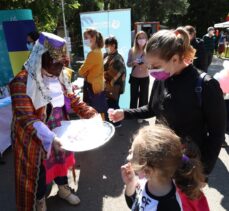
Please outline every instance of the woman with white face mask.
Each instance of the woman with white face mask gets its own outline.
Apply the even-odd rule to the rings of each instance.
[[[104,68],[105,90],[107,99],[107,103],[109,108],[117,109],[120,108],[119,105],[119,101],[120,95],[124,93],[125,88],[126,70],[125,63],[123,58],[121,54],[119,54],[118,49],[118,42],[116,38],[114,37],[109,37],[105,39],[105,46],[106,52],[104,55]],[[117,122],[113,124],[116,128],[121,126],[121,122]],[[107,115],[106,118],[108,117]]]
[[[204,174],[209,175],[213,169],[220,151],[221,145],[225,139],[226,116],[225,105],[222,91],[217,81],[207,74],[204,78],[201,78],[202,73],[192,65],[192,61],[195,55],[195,50],[190,44],[189,36],[187,32],[184,28],[180,27],[175,30],[161,30],[153,35],[149,40],[145,48],[146,58],[148,64],[150,75],[155,78],[148,105],[135,109],[117,110],[109,112],[109,119],[115,122],[121,120],[125,117],[127,119],[156,117],[156,123],[160,122],[164,123],[176,132],[182,139],[185,148],[185,138],[197,145],[199,149],[201,160],[204,166]]]
[[[37,31],[33,31],[27,34],[27,41],[26,45],[28,50],[31,51],[32,51],[33,47],[34,46],[36,41],[39,37],[39,33]]]
[[[28,60],[25,62],[24,67],[10,83],[10,88],[12,99],[13,116],[12,123],[12,141],[15,160],[15,178],[16,206],[18,211],[32,210],[41,211],[47,211],[46,202],[46,194],[47,184],[51,184],[54,180],[58,187],[58,196],[73,205],[79,204],[80,200],[76,195],[72,193],[68,185],[68,176],[67,178],[68,169],[73,169],[75,162],[74,152],[65,151],[61,147],[62,141],[53,130],[62,125],[62,121],[69,119],[68,113],[71,107],[79,117],[87,119],[93,117],[97,112],[93,108],[88,106],[75,95],[65,67],[69,60],[67,56],[66,45],[66,41],[62,38],[56,35],[45,32],[41,32],[40,36],[35,44]]]
[[[144,49],[147,42],[147,36],[145,32],[144,31],[140,31],[135,35],[134,45],[130,50],[128,56],[127,66],[132,68],[132,69],[129,82],[130,82],[130,90],[131,94],[130,101],[130,108],[135,108],[140,107],[147,104],[148,102],[148,96],[149,80],[149,76],[144,57],[145,57]]]
[[[91,49],[91,50],[88,54],[84,62],[78,71],[79,75],[85,79],[84,83],[83,94],[83,98],[84,102],[85,102],[97,110],[98,112],[102,114],[103,118],[104,118],[104,114],[107,110],[106,99],[104,89],[104,74],[103,59],[103,55],[101,49],[104,45],[104,41],[102,36],[100,32],[99,32],[94,29],[88,28],[84,33],[84,45],[85,45]]]

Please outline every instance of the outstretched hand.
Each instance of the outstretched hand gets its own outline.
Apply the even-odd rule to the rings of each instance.
[[[115,123],[116,122],[118,122],[124,119],[124,113],[123,109],[117,109],[115,110],[111,108],[108,109],[108,114],[109,120]]]

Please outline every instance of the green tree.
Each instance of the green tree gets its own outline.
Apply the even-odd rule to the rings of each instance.
[[[208,26],[212,26],[216,23],[225,21],[225,19],[228,13],[229,9],[229,0],[210,0],[200,1],[192,0],[188,0],[190,5],[188,9],[187,14],[183,17],[182,18],[182,22],[184,25],[189,24],[195,26],[197,30],[198,35],[200,36],[204,35],[207,31]]]
[[[65,13],[67,26],[71,39],[72,37],[73,51],[82,54],[82,47],[81,40],[82,42],[80,19],[79,13],[102,10],[131,8],[131,21],[133,26],[134,22],[141,21],[158,21],[162,24],[167,25],[169,28],[190,24],[196,27],[198,35],[201,36],[206,33],[206,29],[218,22],[224,21],[225,18],[228,13],[229,4],[229,0],[207,0],[203,1],[189,0],[123,0],[65,0]],[[63,26],[62,10],[61,5],[61,0],[1,0],[0,9],[23,9],[27,8],[32,10],[34,19],[37,27],[39,31],[43,31],[54,32],[59,27]]]
[[[104,9],[116,9],[127,8],[131,8],[132,24],[137,21],[159,21],[164,24],[167,24],[169,20],[170,15],[174,14],[183,16],[182,15],[186,14],[187,9],[189,5],[188,0],[141,0],[143,1],[135,0],[131,1],[127,0],[104,0]]]
[[[61,23],[62,19],[62,15],[61,0],[11,0],[13,1],[5,0],[1,0],[0,8],[1,10],[6,9],[31,9],[33,13],[33,17],[37,28],[40,31],[44,31],[53,32],[60,23]],[[78,1],[76,0],[65,0],[65,6],[68,14],[72,14],[70,13],[78,9],[80,5]]]

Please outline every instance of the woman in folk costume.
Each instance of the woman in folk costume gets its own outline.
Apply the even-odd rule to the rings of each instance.
[[[46,210],[45,195],[47,184],[54,180],[57,184],[59,189],[58,195],[72,204],[78,204],[80,201],[78,197],[70,191],[67,178],[67,170],[75,164],[74,153],[65,151],[61,149],[61,141],[55,134],[52,129],[61,125],[61,121],[68,119],[68,111],[70,107],[82,118],[91,118],[97,113],[93,108],[88,106],[74,95],[69,78],[64,67],[68,58],[66,56],[66,44],[65,40],[53,34],[42,32],[34,47],[28,60],[24,65],[25,69],[20,72],[13,80],[10,84],[10,89],[12,98],[13,116],[12,129],[13,147],[15,159],[16,197],[16,205],[18,210],[28,211],[35,210]]]

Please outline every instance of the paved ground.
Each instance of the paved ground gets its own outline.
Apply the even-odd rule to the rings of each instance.
[[[141,125],[136,120],[132,121],[123,121],[123,127],[117,129],[115,135],[109,143],[96,150],[76,154],[77,161],[77,174],[79,181],[77,185],[73,183],[71,173],[69,177],[72,187],[76,189],[81,200],[81,204],[76,207],[67,204],[56,196],[56,187],[54,186],[47,201],[48,209],[50,211],[68,211],[74,210],[81,211],[127,211],[129,210],[126,205],[123,196],[123,184],[120,175],[120,166],[124,163],[130,144],[131,138],[136,131]],[[229,210],[229,148],[222,148],[215,168],[209,180],[209,186],[205,187],[204,190],[210,205],[211,211],[225,211]],[[14,171],[13,168],[13,157],[10,148],[4,155],[5,165],[0,165],[0,211],[15,211]],[[222,60],[215,60],[209,71],[213,74],[213,73],[222,69]],[[153,122],[153,118],[148,121],[146,121],[142,124],[148,124]],[[229,138],[226,134],[228,145],[229,143]]]

